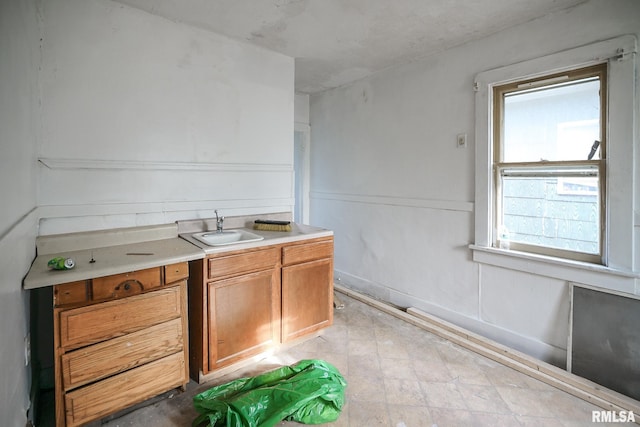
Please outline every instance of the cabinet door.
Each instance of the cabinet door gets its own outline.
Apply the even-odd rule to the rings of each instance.
[[[209,369],[215,369],[265,351],[279,342],[279,331],[280,293],[279,282],[275,270],[271,269],[214,282],[209,283]]]
[[[324,259],[281,268],[282,270],[282,341],[286,342],[328,326],[333,323],[333,272],[332,259]]]

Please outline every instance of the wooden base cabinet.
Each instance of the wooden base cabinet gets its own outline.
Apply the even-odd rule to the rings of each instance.
[[[215,370],[263,352],[280,342],[280,299],[279,254],[277,248],[269,247],[265,249],[226,252],[211,256],[204,260],[192,261],[190,265],[190,279],[189,294],[191,312],[190,316],[191,376],[200,382],[200,375],[206,375]]]
[[[187,281],[189,264],[181,263],[168,266],[54,286],[54,322],[56,421],[57,426],[77,426],[93,421],[177,387],[185,388],[188,381]]]
[[[262,353],[283,343],[308,335],[333,324],[333,237],[287,244],[218,253],[190,263],[189,301],[191,373],[193,379],[200,382],[210,373]]]
[[[297,244],[283,247],[282,274],[282,341],[287,342],[304,336],[331,325],[333,321],[333,240],[323,240],[310,243]]]

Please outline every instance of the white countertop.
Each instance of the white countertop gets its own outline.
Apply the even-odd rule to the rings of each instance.
[[[72,251],[68,251],[52,254],[45,254],[37,256],[23,282],[24,289],[31,289],[122,273],[204,258],[205,254],[201,249],[178,237],[166,239]],[[52,270],[47,267],[48,260],[59,256],[75,260],[75,268],[68,270]],[[92,256],[95,262],[91,262]]]
[[[209,254],[298,241],[312,238],[333,236],[333,232],[322,228],[292,223],[292,232],[249,230],[264,237],[261,241],[223,246],[209,246],[193,238],[192,233],[178,234],[178,228],[175,224],[67,234],[63,235],[38,237],[38,254],[23,282],[23,289],[32,289],[144,269],[205,258]],[[56,257],[73,258],[76,267],[69,270],[50,270],[47,265],[48,261]]]

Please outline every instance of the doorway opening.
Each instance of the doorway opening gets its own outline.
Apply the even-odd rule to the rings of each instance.
[[[295,123],[294,132],[294,206],[293,219],[297,223],[309,224],[309,203],[310,181],[310,126],[302,123]]]

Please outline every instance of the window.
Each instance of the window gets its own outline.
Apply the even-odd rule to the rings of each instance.
[[[637,41],[634,35],[624,35],[579,46],[480,72],[474,80],[475,98],[475,168],[474,241],[471,245],[473,260],[479,263],[627,292],[637,292],[637,271],[640,266],[637,245],[640,240],[640,213],[634,210],[634,194],[640,190],[640,168],[636,166],[638,157],[636,129],[638,113],[636,63]],[[550,176],[547,191],[556,191],[558,197],[571,198],[575,201],[582,197],[596,197],[601,201],[596,210],[598,228],[593,240],[597,239],[598,257],[595,250],[578,246],[557,248],[527,241],[507,228],[498,229],[498,200],[502,201],[502,191],[523,192],[517,189],[504,188],[520,178],[531,185],[542,180],[542,171]],[[520,146],[497,157],[496,133],[501,133],[502,122],[496,122],[494,94],[498,87],[513,95],[509,101],[524,100],[527,88],[531,97],[552,94],[566,86],[565,91],[588,87],[592,82],[577,83],[595,76],[579,75],[602,66],[607,75],[596,73],[600,85],[600,114],[591,118],[574,117],[558,120],[553,132],[555,140],[568,141],[530,153]],[[585,154],[590,152],[595,140],[601,141],[591,159],[585,159]],[[510,250],[499,249],[501,241],[508,242]],[[505,90],[516,82],[515,89]],[[554,229],[544,228],[547,234]],[[529,87],[517,85],[532,83]],[[600,133],[599,140],[593,133]],[[540,219],[534,215],[531,221]],[[510,211],[517,207],[507,206]]]
[[[493,246],[589,262],[602,263],[605,237],[606,189],[605,181],[607,97],[607,63],[599,65],[493,86],[493,167],[494,221]]]

